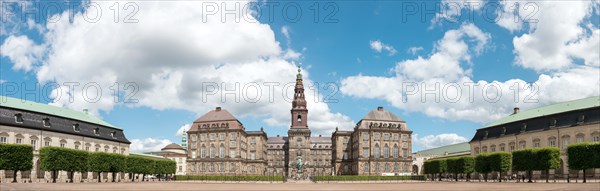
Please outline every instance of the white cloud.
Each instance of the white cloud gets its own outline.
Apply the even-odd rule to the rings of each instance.
[[[411,137],[413,138],[412,143],[417,146],[427,149],[439,147],[454,144],[460,143],[468,141],[468,139],[459,135],[455,134],[450,134],[428,135],[421,138],[419,138],[418,134],[415,134]]]
[[[410,112],[420,112],[432,117],[436,117],[449,120],[465,120],[486,123],[509,115],[513,107],[517,106],[526,109],[563,101],[600,95],[600,83],[597,79],[600,68],[589,66],[580,66],[559,72],[540,75],[537,81],[529,83],[519,79],[513,79],[502,82],[496,81],[476,81],[470,78],[471,70],[463,68],[470,65],[471,56],[475,56],[484,51],[489,39],[489,35],[471,24],[464,24],[458,29],[447,31],[442,39],[434,44],[434,50],[429,57],[419,57],[415,59],[401,61],[392,69],[396,73],[392,77],[356,75],[342,79],[340,90],[343,94],[359,98],[377,99],[386,101],[395,107]],[[428,94],[425,89],[434,91]]]
[[[501,19],[497,24],[511,31],[519,30],[525,26],[521,22],[525,19],[538,21],[529,23],[529,32],[517,37],[513,38],[514,51],[516,56],[516,63],[522,67],[532,69],[539,72],[550,71],[557,71],[577,65],[576,60],[584,60],[583,64],[596,67],[600,66],[600,54],[598,54],[600,45],[600,29],[592,24],[585,25],[590,21],[585,21],[593,15],[593,5],[600,5],[600,3],[592,1],[560,2],[562,1],[542,1],[534,3],[538,11],[531,18],[527,18],[527,15],[520,15],[516,24],[507,17],[505,21]],[[508,6],[513,6],[511,1],[510,3],[505,3],[504,10]],[[507,15],[512,16],[508,11]]]
[[[44,49],[41,45],[37,45],[30,39],[26,36],[12,36],[12,35],[5,39],[4,43],[0,47],[0,54],[2,57],[6,57],[14,64],[12,68],[15,70],[31,71],[34,67],[34,65],[38,63],[43,53]]]
[[[407,52],[413,54],[411,55],[415,55],[419,52],[425,49],[422,47],[410,47],[407,51]]]
[[[395,70],[397,75],[402,75],[409,80],[415,80],[419,81],[427,79],[440,78],[452,81],[469,74],[470,72],[460,67],[461,62],[470,62],[471,54],[475,55],[481,52],[490,39],[490,34],[483,32],[474,25],[472,24],[464,24],[459,29],[447,31],[442,39],[436,43],[434,53],[428,58],[419,57],[414,60],[406,60],[398,63]],[[469,45],[468,42],[475,42],[473,48],[469,49]]]
[[[393,55],[397,53],[397,51],[393,46],[385,44],[378,40],[373,40],[375,41],[370,41],[370,48],[379,53],[383,52],[384,50],[388,52],[388,55]]]
[[[191,126],[191,124],[184,124],[186,125],[182,125],[178,130],[177,129],[176,136],[179,137],[183,136],[183,133],[189,131],[189,130]]]
[[[62,84],[66,82],[78,82],[80,85],[72,91],[68,87],[62,86],[54,90],[54,105],[80,110],[86,108],[96,114],[100,111],[110,111],[119,103],[115,103],[111,89],[116,81],[122,86],[128,82],[134,82],[138,89],[132,98],[137,99],[137,103],[126,103],[130,107],[147,107],[158,110],[177,109],[203,114],[217,106],[221,106],[239,117],[259,117],[267,124],[288,128],[289,124],[291,103],[284,99],[282,95],[293,95],[293,88],[284,89],[284,85],[295,81],[296,71],[296,63],[287,59],[300,58],[300,53],[282,50],[269,25],[247,21],[252,15],[237,15],[241,22],[236,22],[233,17],[228,17],[226,22],[221,22],[220,16],[208,17],[206,22],[202,22],[201,2],[189,1],[168,2],[162,1],[145,1],[136,3],[143,12],[136,15],[137,23],[115,23],[112,17],[103,17],[96,23],[86,22],[81,13],[76,13],[71,22],[67,19],[45,25],[43,44],[48,53],[40,66],[34,68],[37,79],[42,83],[52,81]],[[311,128],[316,132],[332,132],[336,125],[353,127],[354,122],[343,114],[331,112],[327,104],[314,97],[314,91],[307,89],[306,94],[310,109],[309,115]],[[84,99],[82,86],[91,82],[99,84],[102,89],[101,96],[97,101],[90,98],[95,98],[94,91]],[[234,100],[234,95],[228,95],[224,101],[220,93],[234,88],[238,84],[236,91],[240,101]],[[261,85],[258,91],[248,91],[246,84],[257,83]],[[107,10],[115,2],[97,1],[98,5]],[[272,91],[263,84],[268,82],[279,83]],[[305,84],[311,84],[308,71],[303,70]],[[211,95],[212,90],[205,85],[217,84],[217,94]],[[243,98],[252,98],[259,93],[261,99],[255,102]],[[67,95],[74,95],[73,103],[68,99]],[[61,18],[68,18],[66,11]]]
[[[164,139],[146,138],[144,139],[135,139],[131,140],[130,148],[130,152],[138,152],[136,153],[155,151],[159,151],[167,145],[172,143],[170,140]]]

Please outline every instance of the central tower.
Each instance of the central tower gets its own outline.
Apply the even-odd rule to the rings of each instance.
[[[307,129],[308,127],[307,122],[308,120],[307,115],[308,111],[307,108],[307,104],[305,98],[302,75],[300,67],[299,69],[298,67],[298,72],[296,80],[296,83],[294,91],[294,98],[292,102],[291,117],[291,126],[289,126],[293,129],[299,128],[303,128]]]
[[[296,82],[294,92],[294,98],[292,102],[291,117],[291,123],[290,128],[288,131],[288,145],[287,154],[288,158],[286,163],[287,167],[287,175],[290,177],[304,178],[308,175],[306,170],[298,171],[296,163],[300,161],[307,167],[307,162],[312,160],[310,149],[311,140],[310,139],[311,133],[308,127],[308,114],[307,103],[305,98],[302,75],[300,67],[298,67],[298,73],[296,76]]]

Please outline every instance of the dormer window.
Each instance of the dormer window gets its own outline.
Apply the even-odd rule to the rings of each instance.
[[[502,135],[505,135],[506,133],[506,127],[502,127]]]
[[[48,118],[44,118],[42,121],[44,127],[50,127],[51,126],[50,121],[50,119]]]
[[[584,116],[583,114],[579,116],[577,120],[577,123],[580,124],[584,122],[585,120],[585,114]]]
[[[555,127],[557,123],[557,120],[556,119],[552,119],[551,121],[550,119],[550,123],[549,126],[551,127]]]
[[[111,137],[114,139],[116,139],[116,132],[114,131],[110,133]]]
[[[80,132],[80,128],[78,123],[74,123],[73,126],[73,130],[76,132]]]
[[[23,117],[21,113],[18,113],[14,115],[15,119],[15,122],[18,123],[23,123],[24,119],[23,121]]]
[[[521,128],[521,132],[525,132],[527,128],[527,124],[525,123],[523,123]]]
[[[100,133],[99,128],[94,128],[93,130],[94,134],[98,136]]]

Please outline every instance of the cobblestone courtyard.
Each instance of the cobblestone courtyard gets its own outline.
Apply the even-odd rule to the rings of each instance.
[[[292,191],[327,190],[332,191],[369,190],[393,191],[404,190],[450,190],[473,191],[483,190],[520,191],[551,190],[596,191],[600,190],[600,183],[577,184],[573,183],[568,184],[564,183],[467,183],[463,182],[453,183],[449,182],[437,183],[324,183],[320,184],[310,183],[210,183],[184,182],[150,182],[148,183],[96,183],[72,184],[62,183],[52,184],[40,183],[30,184],[16,183],[18,184],[4,183],[0,183],[0,191],[25,190],[45,190],[67,191],[72,190],[141,190],[147,191],[154,190],[220,190],[224,191],[229,190],[273,191]]]

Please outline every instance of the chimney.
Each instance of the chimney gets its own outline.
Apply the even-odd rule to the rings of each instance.
[[[221,107],[216,107],[215,111],[216,110],[217,111],[221,111]]]
[[[380,106],[376,109],[379,111],[383,111],[383,108],[384,107]]]
[[[83,109],[83,112],[86,114],[88,114],[88,109]]]
[[[322,135],[319,135],[319,137],[322,137]]]
[[[519,107],[515,107],[514,110],[513,115],[519,113],[520,110]]]
[[[277,135],[277,137],[280,137],[280,135]]]

